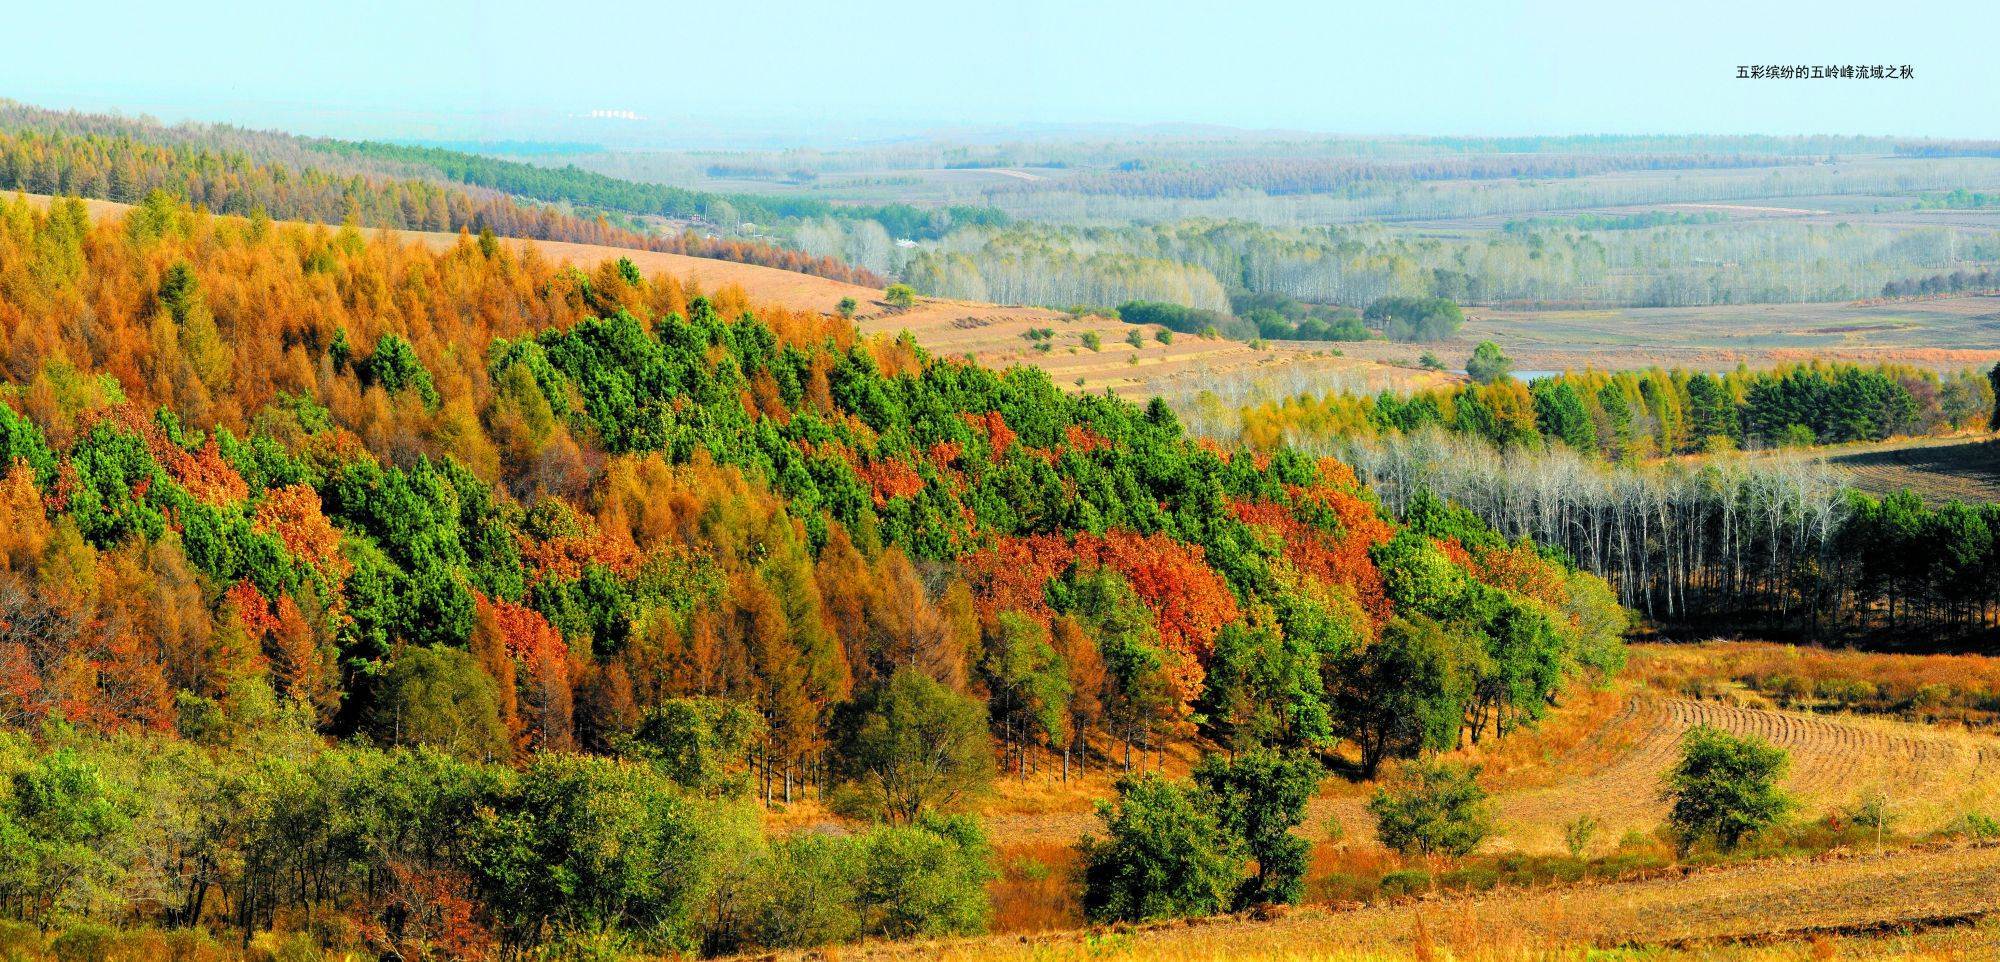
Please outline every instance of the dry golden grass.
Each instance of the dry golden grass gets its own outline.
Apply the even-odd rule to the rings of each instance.
[[[1852,958],[1993,959],[2000,937],[1991,925],[1964,926],[2000,910],[2000,846],[1954,846],[1742,864],[1639,880],[1533,890],[1497,890],[1480,895],[1417,900],[1344,911],[1308,907],[1264,919],[1236,917],[1117,930],[1083,930],[1044,935],[853,947],[840,950],[843,959],[1042,960],[1097,959],[1181,960],[1546,959],[1770,959]],[[1658,947],[1632,954],[1591,951],[1622,946]],[[1915,936],[1897,934],[1943,926],[1962,926]]]
[[[1974,440],[1958,439],[1874,446],[1830,455],[1827,462],[1842,471],[1856,487],[1881,495],[1911,489],[1933,505],[1954,499],[1971,503],[2000,500],[2000,444],[1983,437]]]
[[[1732,699],[1756,707],[1797,707],[1899,714],[1907,719],[1934,725],[1947,722],[1983,727],[1991,725],[2000,697],[2000,658],[1981,655],[1919,654],[1828,649],[1762,642],[1712,641],[1701,644],[1633,645],[1626,678],[1664,693],[1692,697]]]
[[[1663,818],[1667,805],[1659,798],[1661,779],[1678,755],[1680,736],[1698,724],[1763,737],[1791,753],[1792,771],[1785,786],[1801,799],[1801,816],[1816,817],[1880,796],[1907,832],[1920,833],[1945,827],[2000,788],[2000,738],[1882,718],[1814,715],[1620,689],[1576,695],[1536,729],[1452,753],[1452,759],[1481,765],[1494,800],[1501,835],[1489,844],[1492,851],[1551,854],[1563,851],[1563,826],[1580,814],[1598,819],[1600,845],[1614,844],[1626,832],[1650,833]],[[1047,775],[1027,782],[1004,778],[988,805],[986,824],[997,845],[1074,840],[1098,825],[1091,808],[1096,799],[1109,797],[1116,772],[1097,772],[1064,785]],[[1348,846],[1372,844],[1375,829],[1364,805],[1374,786],[1330,780],[1323,794],[1309,803],[1306,831],[1320,835],[1329,821],[1338,823]],[[1661,672],[1649,649],[1634,659],[1644,678]],[[1192,753],[1183,750],[1161,767],[1169,774],[1183,773]],[[1681,657],[1664,651],[1658,660]]]

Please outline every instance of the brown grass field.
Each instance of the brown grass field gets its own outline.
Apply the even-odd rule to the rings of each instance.
[[[1237,917],[1109,931],[1090,930],[929,943],[880,944],[842,949],[841,959],[1046,960],[1096,959],[1195,960],[1531,959],[1858,958],[1992,959],[2000,949],[2000,931],[1986,924],[1913,938],[1903,934],[1977,922],[2000,910],[2000,846],[1947,845],[1748,863],[1592,885],[1494,891],[1472,896],[1429,898],[1348,910],[1309,906],[1266,920]],[[1643,952],[1603,954],[1589,950],[1646,946]]]
[[[1906,489],[1914,491],[1929,503],[1938,504],[1954,499],[1973,504],[2000,501],[2000,443],[1985,437],[1970,439],[1960,437],[1894,442],[1828,454],[1827,463],[1841,470],[1856,488],[1882,495]]]
[[[644,273],[670,275],[703,292],[740,287],[750,303],[831,314],[843,298],[852,297],[861,305],[855,317],[862,332],[893,337],[908,330],[925,349],[940,356],[965,357],[988,366],[1030,365],[1046,369],[1060,388],[1097,392],[1108,389],[1127,398],[1190,393],[1218,380],[1247,380],[1267,374],[1332,377],[1354,390],[1429,386],[1445,380],[1443,375],[1287,345],[1258,350],[1242,342],[1177,334],[1170,346],[1153,339],[1153,329],[1095,316],[1081,318],[1041,308],[919,298],[915,306],[899,310],[884,303],[882,291],[801,273],[708,258],[575,243],[508,239],[508,244],[533,245],[548,259],[588,266],[617,257],[629,257]],[[460,243],[458,234],[399,230],[383,232],[439,251]],[[128,205],[104,201],[85,201],[94,218],[121,218]],[[1056,332],[1049,352],[1037,351],[1025,333],[1048,328]],[[1095,331],[1102,340],[1096,352],[1083,345],[1084,332]],[[1135,330],[1141,334],[1143,346],[1135,348],[1125,340]],[[47,205],[49,197],[25,194],[32,203]]]
[[[1744,364],[1757,369],[1817,358],[1862,363],[1895,362],[1942,370],[1989,366],[2000,360],[2000,297],[1965,295],[1919,300],[1584,310],[1533,310],[1469,309],[1463,329],[1451,340],[1421,345],[1375,341],[1340,345],[1350,356],[1407,364],[1427,349],[1451,365],[1460,365],[1479,341],[1493,340],[1525,371],[1595,368],[1634,369],[1659,366],[1723,372]]]
[[[1497,811],[1499,833],[1490,850],[1546,854],[1561,852],[1564,823],[1583,813],[1600,821],[1599,839],[1607,846],[1629,831],[1650,832],[1666,814],[1659,792],[1662,777],[1677,757],[1679,738],[1701,723],[1735,733],[1757,735],[1790,752],[1793,766],[1784,786],[1802,801],[1801,816],[1816,817],[1881,793],[1908,828],[1937,830],[2000,791],[2000,738],[1874,717],[1813,715],[1642,692],[1622,694],[1579,699],[1540,730],[1456,753],[1458,759],[1481,765]],[[991,836],[1000,848],[1070,843],[1098,826],[1090,799],[1109,796],[1108,773],[1077,781],[1068,793],[1056,787],[1047,772],[1026,784],[1005,779],[985,819]],[[1309,803],[1306,826],[1316,831],[1334,819],[1348,840],[1372,842],[1375,829],[1364,804],[1373,787],[1329,781],[1327,791]],[[1186,768],[1186,757],[1170,757],[1161,768],[1172,774]]]
[[[1702,869],[1642,869],[1632,878],[1562,887],[1512,887],[1337,911],[1344,877],[1431,866],[1380,849],[1364,802],[1373,786],[1332,780],[1310,805],[1302,833],[1316,840],[1306,908],[1267,923],[1240,919],[1104,933],[1083,931],[1070,880],[1076,838],[1099,827],[1091,802],[1109,795],[1113,772],[1094,772],[1065,784],[1046,771],[1002,780],[983,813],[1006,875],[993,889],[1001,936],[946,945],[868,949],[859,957],[1223,959],[1583,958],[1583,946],[1647,946],[1642,959],[2000,958],[2000,924],[1965,926],[2000,908],[2000,853],[1990,848],[1887,848],[1875,854],[1810,862],[1769,860]],[[1486,853],[1552,857],[1562,852],[1564,824],[1585,813],[1601,824],[1588,853],[1665,851],[1653,835],[1666,813],[1658,790],[1684,732],[1698,723],[1759,736],[1787,750],[1792,764],[1784,786],[1799,802],[1798,821],[1813,824],[1871,799],[1885,804],[1903,840],[1940,833],[1971,812],[1991,814],[2000,803],[2000,739],[1964,727],[1949,706],[2000,691],[2000,658],[1841,652],[1759,643],[1633,645],[1630,668],[1619,686],[1573,696],[1536,729],[1454,753],[1481,766],[1500,829]],[[1895,714],[1818,714],[1773,707],[1815,702],[1789,679],[1864,681],[1888,705],[1929,689],[1946,693]],[[1196,753],[1185,747],[1138,759],[1139,766],[1183,775]],[[1424,917],[1429,947],[1416,936],[1416,917]]]

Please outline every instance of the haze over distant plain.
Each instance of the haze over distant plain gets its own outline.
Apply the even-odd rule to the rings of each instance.
[[[119,26],[95,31],[65,4],[30,4],[7,15],[17,41],[0,64],[0,95],[43,106],[132,112],[332,135],[408,139],[570,139],[630,147],[839,145],[959,128],[1103,130],[1105,125],[1187,124],[1354,134],[1821,133],[1959,137],[2000,136],[1994,113],[2000,61],[1990,54],[2000,6],[1992,3],[1718,2],[1627,4],[1607,2],[1358,4],[1255,0],[1233,3],[1043,0],[972,4],[877,0],[842,3],[394,3],[377,0],[319,5],[109,0],[91,6],[88,21]],[[1752,81],[1735,79],[1737,64],[1912,64],[1912,81]]]

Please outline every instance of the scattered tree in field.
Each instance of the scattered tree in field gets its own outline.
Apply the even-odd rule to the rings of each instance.
[[[840,316],[844,318],[852,318],[858,308],[858,302],[854,297],[844,297],[838,302],[837,309]]]
[[[1203,916],[1226,911],[1232,906],[1241,882],[1245,855],[1240,838],[1225,829],[1214,810],[1213,800],[1198,790],[1151,773],[1120,779],[1116,803],[1099,803],[1099,817],[1105,822],[1105,838],[1087,837],[1081,842],[1085,916],[1094,922],[1135,921]]]
[[[1593,816],[1586,813],[1578,816],[1565,823],[1563,831],[1565,848],[1571,859],[1582,859],[1588,852],[1591,844],[1600,826],[1599,821]]]
[[[1466,363],[1466,372],[1474,381],[1483,384],[1489,384],[1508,377],[1513,367],[1513,362],[1493,341],[1483,341],[1476,346]]]
[[[1459,306],[1448,299],[1436,297],[1387,297],[1372,302],[1363,313],[1363,318],[1391,340],[1407,342],[1443,340],[1455,334],[1463,322],[1463,313]]]
[[[889,306],[901,309],[905,309],[914,306],[916,293],[908,284],[891,284],[885,291],[884,300]]]
[[[1672,805],[1668,818],[1684,852],[1704,840],[1727,852],[1775,823],[1795,806],[1778,785],[1790,763],[1785,751],[1754,736],[1738,736],[1704,725],[1692,729],[1682,738],[1682,758],[1666,779],[1666,798]]]
[[[1367,806],[1377,820],[1378,834],[1384,845],[1408,854],[1465,856],[1475,850],[1492,832],[1492,818],[1484,792],[1477,784],[1478,767],[1430,762],[1412,762],[1401,765],[1389,784],[1378,790]]]
[[[1130,331],[1129,330],[1125,341],[1135,349],[1142,349],[1145,345],[1145,338],[1143,330],[1136,328]]]
[[[1324,771],[1318,760],[1302,754],[1286,755],[1263,748],[1228,760],[1218,755],[1207,755],[1193,773],[1194,783],[1209,796],[1222,830],[1243,839],[1245,852],[1257,865],[1256,873],[1244,881],[1236,895],[1236,906],[1297,903],[1303,895],[1310,845],[1291,831],[1303,822],[1306,803],[1316,792]]]
[[[1443,361],[1433,352],[1425,351],[1418,358],[1419,367],[1428,371],[1443,371],[1447,369]]]
[[[1457,745],[1473,697],[1472,663],[1482,656],[1466,638],[1431,618],[1416,615],[1391,621],[1374,641],[1346,655],[1338,663],[1333,701],[1340,731],[1359,746],[1363,774],[1372,778],[1384,760],[1414,758],[1425,752],[1449,750]]]
[[[909,824],[925,813],[948,808],[983,790],[995,773],[984,710],[977,703],[942,686],[919,671],[907,668],[899,670],[884,684],[867,693],[847,709],[849,718],[839,744],[842,775],[857,793],[864,808],[895,824]]]

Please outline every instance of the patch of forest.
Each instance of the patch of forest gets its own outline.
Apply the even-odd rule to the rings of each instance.
[[[1617,669],[1626,615],[1604,582],[1530,542],[1501,540],[1468,512],[1432,498],[1392,513],[1334,460],[1228,452],[1189,438],[1168,406],[1066,394],[1033,368],[996,372],[924,356],[909,340],[861,339],[845,321],[699,298],[622,260],[583,270],[472,237],[442,252],[342,230],[215,215],[155,193],[119,221],[92,224],[80,201],[0,203],[0,439],[0,816],[0,905],[35,925],[141,924],[400,952],[468,956],[538,946],[711,951],[982,929],[990,858],[974,824],[946,816],[1001,769],[1118,763],[1120,747],[1191,739],[1239,753],[1207,764],[1203,791],[1244,804],[1318,780],[1323,758],[1355,745],[1367,767],[1534,724],[1563,689]],[[881,826],[846,837],[766,837],[756,812],[807,795]]]

